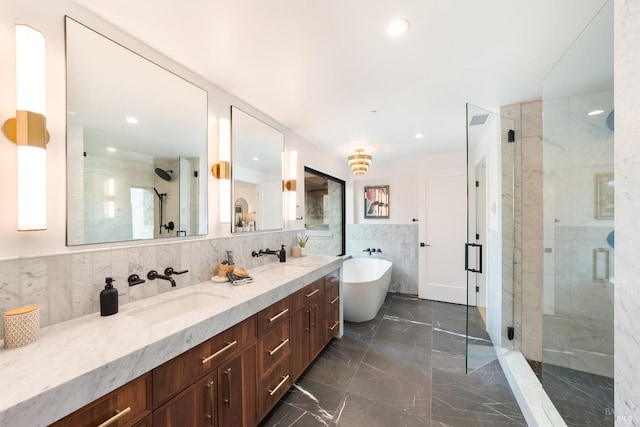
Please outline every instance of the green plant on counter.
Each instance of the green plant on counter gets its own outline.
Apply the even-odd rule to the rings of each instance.
[[[236,225],[238,227],[243,227],[243,221],[241,216],[238,216],[237,222]]]
[[[305,234],[306,235],[302,235],[298,234],[297,237],[297,242],[299,246],[299,247],[304,248],[309,238],[309,236]]]

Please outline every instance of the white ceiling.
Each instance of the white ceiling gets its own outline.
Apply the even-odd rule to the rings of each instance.
[[[329,149],[337,156],[347,156],[355,147],[364,146],[377,163],[407,156],[417,156],[463,150],[465,139],[465,103],[469,102],[497,112],[500,106],[540,98],[543,78],[603,4],[604,0],[417,0],[392,1],[372,0],[188,0],[75,0],[101,17],[277,120],[313,144]],[[410,21],[410,30],[400,38],[390,38],[385,31],[388,21],[400,17]],[[422,139],[413,139],[416,131],[425,134]]]

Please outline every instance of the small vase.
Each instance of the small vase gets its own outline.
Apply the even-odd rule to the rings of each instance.
[[[301,247],[300,250],[300,256],[303,257],[308,255],[308,248],[304,247]]]
[[[238,232],[242,232],[244,231],[243,228],[244,227],[238,226],[236,228],[237,233]]]
[[[297,246],[293,246],[295,247],[292,247],[292,257],[295,258],[300,257],[301,255],[301,249],[303,249]]]

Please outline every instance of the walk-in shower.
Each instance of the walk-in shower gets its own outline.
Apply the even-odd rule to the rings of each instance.
[[[543,319],[541,381],[544,389],[568,426],[613,425],[614,312],[615,262],[614,248],[615,186],[614,170],[613,55],[613,2],[609,1],[549,73],[543,83]]]

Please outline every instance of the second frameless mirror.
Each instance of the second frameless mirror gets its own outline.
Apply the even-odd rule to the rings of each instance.
[[[280,131],[259,120],[236,107],[231,106],[232,166],[231,170],[233,183],[232,200],[232,232],[275,230],[284,228],[283,164],[284,134]]]

